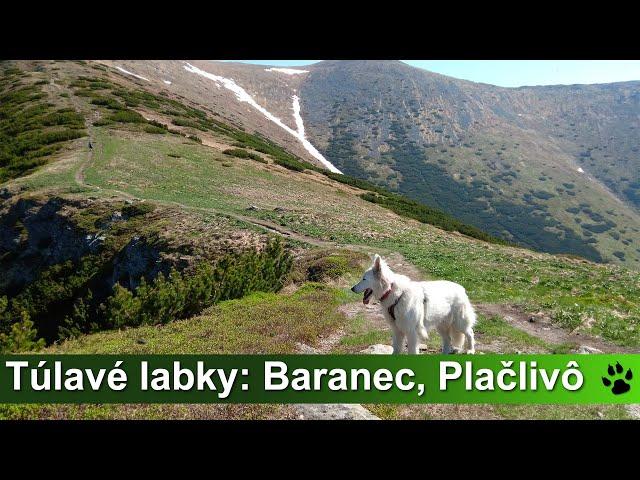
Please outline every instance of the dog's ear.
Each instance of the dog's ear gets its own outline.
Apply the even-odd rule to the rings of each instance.
[[[380,273],[382,269],[382,261],[381,257],[377,254],[375,254],[373,261],[373,269],[376,274]]]

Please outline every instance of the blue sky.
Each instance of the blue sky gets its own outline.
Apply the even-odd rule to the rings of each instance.
[[[439,73],[463,79],[507,87],[516,87],[526,85],[537,85],[589,83],[604,83],[633,80],[640,80],[640,61],[636,60],[404,60],[407,64]],[[242,62],[266,65],[273,65],[290,67],[307,65],[317,62],[316,60],[245,60]]]

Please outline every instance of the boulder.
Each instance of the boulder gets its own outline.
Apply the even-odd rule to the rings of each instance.
[[[582,345],[576,349],[576,353],[581,354],[600,354],[604,353],[603,351],[593,347],[585,345]]]
[[[392,354],[393,350],[392,346],[388,345],[380,344],[374,344],[365,349],[360,351],[360,353],[365,354]]]

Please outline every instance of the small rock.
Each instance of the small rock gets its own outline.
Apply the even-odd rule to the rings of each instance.
[[[604,418],[604,414],[602,412],[598,411],[597,410],[597,415],[600,419]]]
[[[535,323],[536,321],[536,320],[535,316],[530,316],[528,320],[531,323]]]
[[[299,342],[295,344],[297,352],[301,354],[318,354],[319,350],[313,347],[303,343]]]
[[[255,211],[259,209],[258,207],[254,205],[250,205],[246,210],[253,211]]]
[[[363,407],[358,404],[297,404],[293,407],[297,410],[298,418],[306,420],[379,420],[379,418]]]
[[[582,326],[583,326],[588,329],[592,328],[595,322],[595,318],[591,317],[586,317],[582,322]]]
[[[576,353],[581,354],[600,354],[604,353],[604,352],[596,348],[589,346],[585,345],[581,345],[576,351]]]
[[[147,342],[144,338],[139,338],[136,341],[136,343],[143,345],[148,343]]]
[[[392,354],[393,350],[392,346],[388,345],[378,344],[374,344],[376,345],[372,345],[365,349],[360,351],[360,353],[365,354]]]

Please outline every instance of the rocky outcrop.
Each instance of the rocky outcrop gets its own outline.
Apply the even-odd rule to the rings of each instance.
[[[94,295],[109,294],[115,282],[134,290],[143,276],[150,281],[161,272],[167,275],[173,266],[179,270],[188,267],[188,262],[182,261],[180,256],[172,255],[171,248],[156,238],[152,240],[147,236],[113,230],[114,225],[127,221],[131,218],[118,210],[120,204],[98,204],[90,200],[77,201],[55,197],[48,199],[20,198],[0,210],[0,269],[4,273],[0,279],[0,294],[15,295],[39,277],[47,268],[69,262],[76,266],[86,255],[100,255],[102,267],[100,277],[92,280]],[[96,216],[95,224],[90,228],[78,226],[78,217],[84,216]],[[108,251],[103,248],[107,239],[122,235],[122,242],[112,242]],[[91,210],[98,210],[99,216]]]
[[[0,294],[5,293],[10,295],[20,290],[37,278],[41,271],[48,267],[68,261],[76,262],[86,254],[97,252],[101,244],[101,239],[89,235],[77,228],[65,213],[64,205],[70,202],[57,198],[52,198],[46,201],[31,199],[19,199],[6,207],[0,216],[0,269],[4,273],[0,278]]]
[[[147,238],[136,236],[115,256],[112,266],[112,272],[108,279],[110,285],[118,283],[131,290],[135,289],[139,284],[141,278],[152,279],[156,277],[159,273],[168,274],[172,266],[169,261],[163,258],[159,249],[150,243]]]

